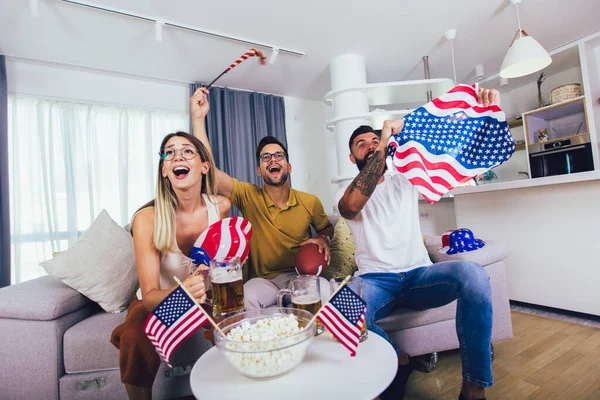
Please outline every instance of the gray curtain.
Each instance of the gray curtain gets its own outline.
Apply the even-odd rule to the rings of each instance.
[[[255,155],[256,148],[261,138],[268,135],[274,136],[287,147],[285,124],[285,110],[283,97],[255,92],[242,91],[219,87],[212,87],[209,92],[210,111],[207,120],[207,132],[213,151],[216,164],[218,168],[241,181],[249,182],[261,185],[261,181],[256,174],[257,165]],[[200,83],[190,84],[190,96],[199,87],[204,86]]]
[[[7,83],[5,59],[4,55],[0,55],[0,287],[10,286],[11,282],[11,268],[10,245],[9,193],[8,154],[8,118],[7,95]]]

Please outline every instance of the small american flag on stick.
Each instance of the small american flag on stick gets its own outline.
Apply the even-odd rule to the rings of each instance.
[[[355,356],[359,343],[361,329],[362,325],[366,323],[365,318],[367,303],[357,294],[344,284],[320,310],[317,314],[317,317],[323,324],[350,352],[351,356]]]
[[[484,107],[477,104],[478,85],[461,85],[455,87],[445,94],[408,114],[404,118],[405,124],[403,130],[397,135],[390,137],[389,148],[396,169],[405,175],[429,203],[435,203],[448,191],[506,161],[511,157],[515,149],[515,145],[506,121],[504,112],[496,105]]]
[[[156,348],[158,353],[171,368],[170,359],[173,353],[178,346],[207,322],[208,318],[204,311],[194,301],[180,285],[175,290],[168,295],[148,316],[144,326],[144,330],[150,341]]]

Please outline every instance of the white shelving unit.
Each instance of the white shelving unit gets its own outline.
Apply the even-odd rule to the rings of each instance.
[[[451,79],[443,78],[436,78],[438,79],[404,81],[377,83],[367,84],[339,90],[332,90],[325,95],[324,101],[329,104],[334,103],[337,96],[350,92],[362,91],[367,94],[369,106],[382,106],[392,104],[425,104],[427,101],[427,92],[431,91],[434,99],[452,88],[455,85]]]
[[[358,115],[342,117],[334,118],[326,121],[326,126],[329,131],[334,132],[336,124],[340,122],[357,119],[369,119],[372,121],[376,121],[380,120],[400,118],[415,110],[413,109],[403,109],[401,110],[376,110],[366,113]],[[378,125],[377,123],[373,122],[372,125]]]
[[[369,120],[374,127],[378,127],[385,119],[400,118],[427,102],[427,92],[431,91],[433,99],[445,93],[453,87],[454,83],[451,79],[443,78],[436,79],[404,81],[367,84],[339,90],[333,90],[327,93],[324,98],[325,103],[334,107],[337,97],[351,93],[360,93],[366,96],[370,112],[337,116],[325,122],[328,130],[334,132],[337,124],[351,120]],[[386,106],[392,106],[390,110],[378,108]]]
[[[326,121],[326,128],[336,135],[338,162],[338,176],[332,179],[332,183],[343,183],[354,178],[357,172],[356,168],[339,159],[348,157],[343,152],[352,131],[358,126],[368,124],[379,130],[386,119],[398,119],[428,102],[428,92],[434,99],[445,93],[455,85],[452,79],[443,78],[377,83],[366,83],[354,74],[346,80],[340,78],[338,82],[343,80],[343,86],[339,85],[324,96],[324,102],[334,108],[333,118]],[[344,77],[344,71],[340,68],[331,74]]]

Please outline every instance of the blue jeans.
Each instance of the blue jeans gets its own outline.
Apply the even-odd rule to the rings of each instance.
[[[374,323],[389,314],[396,306],[422,310],[443,306],[457,299],[456,329],[460,347],[463,375],[464,379],[480,387],[489,387],[493,385],[490,349],[491,344],[492,320],[491,288],[488,273],[477,263],[457,260],[442,262],[400,273],[365,273],[360,276],[363,280],[363,294],[367,304],[366,322],[368,329],[383,337],[398,351],[384,330]]]

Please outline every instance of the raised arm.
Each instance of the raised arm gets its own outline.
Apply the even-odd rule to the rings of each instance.
[[[384,123],[377,149],[367,161],[366,164],[348,187],[338,203],[338,208],[341,216],[347,219],[352,219],[360,212],[367,202],[378,184],[385,170],[385,163],[387,155],[387,143],[390,135],[399,133],[405,123],[401,120],[386,120]]]
[[[209,142],[205,126],[205,118],[209,111],[209,105],[207,96],[208,90],[204,88],[198,88],[194,93],[190,100],[190,109],[191,113],[193,134],[197,138],[204,144],[213,159],[212,164],[215,169],[217,182],[217,187],[218,193],[228,198],[231,197],[233,190],[233,179],[231,176],[217,168],[214,162],[214,157],[211,146]]]

